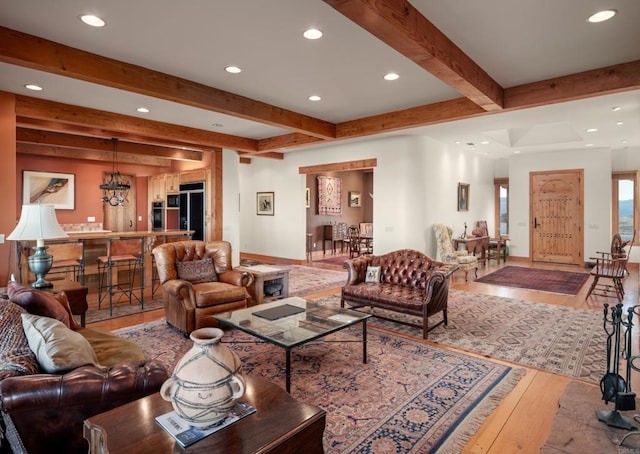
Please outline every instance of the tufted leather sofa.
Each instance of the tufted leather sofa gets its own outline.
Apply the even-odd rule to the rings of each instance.
[[[367,306],[407,314],[421,318],[422,323],[418,324],[393,318],[389,318],[378,312],[373,311],[374,316],[422,328],[423,338],[427,339],[428,331],[443,323],[447,325],[447,305],[450,276],[458,269],[458,265],[439,262],[416,250],[404,249],[378,256],[372,255],[362,256],[345,262],[343,266],[348,270],[348,280],[341,293],[341,306],[345,308],[345,303],[353,307]],[[365,282],[368,267],[380,267],[380,282]],[[443,314],[443,320],[428,328],[428,317],[440,312]]]
[[[193,330],[204,327],[217,326],[213,314],[234,310],[247,307],[248,297],[247,287],[253,282],[253,277],[250,273],[233,270],[232,263],[231,244],[225,241],[210,241],[190,240],[163,244],[153,249],[155,260],[162,289],[166,321],[188,336]],[[202,280],[198,279],[189,280],[179,277],[179,262],[197,262],[208,258],[212,259],[215,276],[211,279]]]
[[[93,365],[84,365],[63,373],[44,373],[30,348],[20,319],[25,310],[7,299],[0,298],[0,324],[2,335],[0,342],[0,405],[1,411],[0,434],[0,453],[88,453],[89,446],[83,435],[84,419],[156,392],[168,377],[168,371],[160,362],[153,360],[131,362],[119,359],[126,357],[122,350],[132,347],[129,341],[102,330],[82,329],[76,331],[88,339],[97,341],[92,346],[95,350],[102,346],[102,352],[96,352],[104,367]]]

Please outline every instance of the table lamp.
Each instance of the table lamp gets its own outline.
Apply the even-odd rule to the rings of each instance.
[[[54,257],[46,252],[47,247],[43,244],[45,239],[60,238],[68,237],[67,233],[63,230],[57,220],[54,205],[36,204],[32,205],[23,205],[20,219],[16,227],[7,238],[8,240],[25,241],[31,241],[36,240],[35,253],[28,257],[28,262],[31,272],[36,276],[36,280],[31,286],[35,288],[45,288],[52,287],[53,284],[43,279],[52,267]]]

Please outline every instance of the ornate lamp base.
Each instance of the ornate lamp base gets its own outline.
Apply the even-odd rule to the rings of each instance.
[[[46,281],[44,278],[51,268],[53,263],[53,256],[46,252],[47,246],[34,246],[35,253],[27,258],[30,270],[36,277],[36,281],[31,286],[38,289],[43,288],[48,288],[54,285],[50,282]]]

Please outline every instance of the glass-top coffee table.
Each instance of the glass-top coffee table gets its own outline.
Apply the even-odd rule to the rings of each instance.
[[[371,315],[356,311],[337,307],[330,307],[297,297],[291,297],[280,300],[230,312],[217,314],[213,317],[222,324],[235,328],[254,336],[266,342],[284,348],[286,353],[286,391],[290,393],[291,371],[291,350],[296,347],[310,342],[358,323],[362,323],[362,334],[363,364],[367,362],[366,344],[367,340],[367,320]]]

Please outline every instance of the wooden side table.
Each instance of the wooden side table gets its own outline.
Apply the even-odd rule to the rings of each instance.
[[[72,314],[76,315],[80,315],[80,323],[82,327],[85,327],[86,319],[86,313],[88,309],[87,297],[88,291],[87,287],[77,282],[68,280],[52,280],[53,286],[42,290],[44,290],[55,293],[64,291],[68,299]]]
[[[301,453],[310,454],[323,453],[323,434],[326,422],[326,413],[322,409],[296,400],[278,386],[262,378],[245,375],[247,389],[242,399],[255,407],[257,411],[183,450],[168,433],[157,424],[155,417],[173,410],[172,406],[157,393],[91,417],[84,421],[84,436],[89,442],[89,452],[102,454],[131,453],[157,453],[194,452],[203,453],[224,452],[241,454],[250,453]]]
[[[269,283],[274,283],[282,285],[281,292],[275,297],[280,298],[284,298],[288,297],[289,281],[289,269],[285,268],[279,268],[267,265],[254,265],[256,266],[245,267],[241,266],[236,269],[248,272],[252,274],[254,278],[253,283],[247,288],[252,299],[251,305],[261,304],[270,298],[265,293],[265,285]]]

